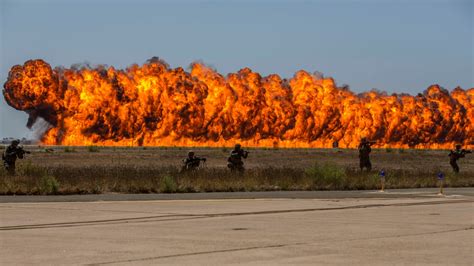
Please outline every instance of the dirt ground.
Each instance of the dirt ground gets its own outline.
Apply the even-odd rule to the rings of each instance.
[[[108,165],[165,166],[174,165],[179,166],[189,150],[195,151],[196,155],[207,158],[206,167],[219,168],[226,168],[226,160],[230,152],[231,148],[198,148],[176,147],[97,147],[98,152],[91,152],[89,147],[31,146],[24,146],[33,153],[28,155],[26,159],[18,162],[22,163],[29,162],[45,166],[77,166]],[[327,163],[340,165],[345,167],[358,168],[358,150],[349,149],[260,149],[250,149],[249,158],[245,160],[246,168],[273,167],[307,168],[316,163],[323,164]],[[400,169],[425,171],[435,171],[439,170],[450,172],[451,168],[449,164],[448,151],[444,150],[420,150],[374,149],[371,155],[372,162],[374,169]],[[474,170],[474,154],[469,154],[458,162],[462,172],[472,174]]]

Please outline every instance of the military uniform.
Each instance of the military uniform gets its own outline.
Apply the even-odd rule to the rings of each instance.
[[[5,168],[9,173],[10,174],[14,175],[15,174],[16,162],[17,158],[19,159],[23,159],[25,153],[26,153],[22,148],[18,146],[19,142],[18,140],[14,140],[16,141],[12,141],[11,145],[8,146],[2,156],[3,163]]]
[[[372,166],[369,155],[370,155],[371,151],[371,146],[370,142],[366,141],[367,140],[362,140],[358,147],[359,153],[360,164],[360,168],[362,171],[364,167],[365,168],[369,171],[371,171]]]
[[[450,160],[450,165],[452,166],[453,170],[455,173],[459,173],[460,170],[458,165],[457,162],[460,158],[464,158],[466,153],[471,153],[471,151],[467,151],[463,149],[461,149],[461,145],[456,145],[456,149],[455,150],[451,150],[448,156],[449,156]]]
[[[248,156],[248,152],[243,150],[240,145],[236,145],[234,149],[235,150],[232,150],[230,155],[228,159],[228,168],[230,168],[232,172],[233,171],[238,170],[236,171],[243,172],[245,169],[243,165],[244,165],[242,158],[246,159]]]
[[[206,158],[204,158],[198,157],[194,155],[194,152],[189,152],[188,156],[187,158],[183,160],[184,165],[183,166],[182,171],[190,171],[198,169],[201,161],[206,161]]]

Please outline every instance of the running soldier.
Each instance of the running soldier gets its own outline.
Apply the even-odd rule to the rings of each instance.
[[[453,170],[455,173],[459,173],[459,167],[457,163],[457,160],[461,159],[459,158],[464,158],[466,154],[471,153],[472,153],[472,151],[463,149],[460,148],[462,148],[461,144],[456,144],[455,146],[455,150],[451,150],[448,156],[449,156],[450,160],[450,165],[452,166]]]
[[[364,167],[368,170],[366,171],[371,171],[372,167],[371,160],[370,162],[371,145],[375,144],[375,142],[371,142],[367,140],[367,138],[363,137],[365,138],[362,138],[360,143],[358,147],[360,163],[360,168],[362,172]]]
[[[6,151],[2,154],[2,158],[4,166],[7,171],[10,175],[15,175],[16,161],[17,157],[18,159],[22,159],[24,158],[24,154],[30,154],[30,152],[29,151],[25,151],[20,145],[19,147],[20,141],[18,140],[13,140],[10,145],[6,148]]]

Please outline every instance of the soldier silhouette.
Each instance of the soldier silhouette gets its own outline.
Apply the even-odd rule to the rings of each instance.
[[[249,152],[242,149],[240,144],[236,144],[230,155],[228,159],[228,168],[230,168],[232,172],[233,171],[238,171],[242,173],[245,170],[244,165],[242,158],[247,159],[248,155]]]
[[[188,156],[187,158],[183,160],[183,166],[181,170],[182,171],[192,171],[198,169],[202,160],[204,163],[206,160],[206,158],[200,157],[195,156],[195,155],[194,151],[190,151],[188,152]]]
[[[450,151],[449,155],[448,155],[450,159],[450,165],[452,166],[453,170],[455,173],[459,173],[460,170],[458,165],[457,162],[460,158],[464,158],[466,154],[471,153],[473,153],[469,150],[466,150],[462,149],[461,150],[462,146],[461,144],[456,144],[455,147],[455,149]]]
[[[358,147],[360,163],[360,168],[362,172],[365,167],[367,171],[371,171],[372,167],[371,160],[370,162],[371,145],[375,142],[371,142],[366,139],[368,138],[362,137],[360,143]]]
[[[15,174],[16,166],[16,161],[18,157],[18,159],[22,159],[24,158],[24,154],[29,154],[30,152],[29,151],[25,151],[20,145],[19,147],[20,141],[21,140],[16,139],[11,142],[11,143],[6,149],[2,156],[3,163],[5,168],[9,174],[13,175]]]

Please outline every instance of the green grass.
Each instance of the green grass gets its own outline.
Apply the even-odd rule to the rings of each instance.
[[[345,169],[333,164],[328,164],[320,165],[316,164],[305,171],[306,176],[312,179],[315,188],[336,189],[341,189],[344,183],[346,183],[348,178],[347,172]]]
[[[77,152],[75,148],[73,147],[65,147],[64,150],[65,153],[70,153]]]
[[[160,185],[160,192],[167,193],[172,193],[176,192],[177,188],[177,184],[175,178],[171,176],[167,175],[165,175],[165,176],[161,178]]]
[[[44,175],[46,176],[42,176],[39,181],[39,184],[37,185],[38,191],[41,194],[57,194],[59,190],[60,185],[56,178],[52,176]]]
[[[68,167],[60,166],[40,166],[27,161],[18,167],[16,176],[9,176],[4,169],[0,169],[0,194],[7,195],[18,194],[91,194],[116,192],[117,193],[174,193],[199,192],[265,191],[300,190],[371,190],[380,188],[380,180],[377,171],[366,173],[350,167],[343,167],[333,164],[315,164],[307,169],[293,168],[277,168],[270,167],[247,169],[243,175],[232,173],[227,168],[205,168],[198,171],[181,173],[179,167],[171,166],[143,166],[139,167],[131,165],[96,165]],[[386,189],[405,188],[438,187],[438,182],[436,176],[437,171],[413,170],[386,170]],[[463,187],[474,186],[474,180],[466,175],[446,174],[446,187]]]

